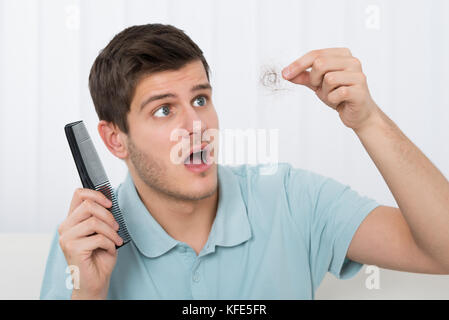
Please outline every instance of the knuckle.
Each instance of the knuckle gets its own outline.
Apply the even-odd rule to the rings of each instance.
[[[351,55],[351,50],[349,48],[345,47],[344,46],[343,50],[346,54]]]
[[[83,188],[78,188],[76,189],[75,190],[74,195],[79,198],[81,198],[83,194]]]
[[[313,64],[314,68],[320,70],[323,66],[325,62],[323,57],[320,57],[316,58]]]
[[[89,199],[87,199],[83,201],[84,208],[89,211],[92,211],[93,209],[93,205],[94,205],[92,201]]]
[[[88,224],[88,225],[91,229],[95,229],[98,225],[98,221],[95,217],[91,217],[90,219],[89,217]]]
[[[69,252],[73,252],[75,248],[74,249],[74,245],[72,241],[70,241],[64,244],[64,251]]]
[[[325,73],[324,79],[325,83],[330,85],[334,83],[335,79],[334,75],[330,74],[332,73],[327,73],[326,75]]]
[[[361,62],[358,58],[354,57],[352,58],[352,62],[355,66],[359,67],[361,66]]]
[[[362,82],[366,82],[367,78],[365,74],[363,73],[360,74],[360,75]]]
[[[346,87],[342,87],[341,86],[340,91],[339,93],[341,97],[346,97],[348,93],[348,89]]]

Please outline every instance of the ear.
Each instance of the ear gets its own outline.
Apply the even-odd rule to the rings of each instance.
[[[102,120],[98,123],[98,131],[104,143],[111,153],[120,159],[125,160],[128,156],[127,148],[125,143],[126,139],[126,134],[121,131],[115,124]]]

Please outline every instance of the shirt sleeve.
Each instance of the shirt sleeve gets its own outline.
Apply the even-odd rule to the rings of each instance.
[[[59,233],[56,231],[53,238],[47,260],[42,284],[40,294],[40,299],[45,300],[60,300],[71,299],[72,289],[72,283],[69,269],[64,255],[59,244]]]
[[[293,211],[292,215],[296,221],[296,225],[301,227],[308,240],[309,250],[309,259],[313,283],[316,289],[328,271],[339,279],[349,279],[357,274],[363,265],[347,258],[346,255],[351,241],[358,227],[370,212],[380,204],[375,200],[359,194],[348,186],[341,183],[332,178],[325,177],[316,173],[302,169],[290,168],[289,195]]]

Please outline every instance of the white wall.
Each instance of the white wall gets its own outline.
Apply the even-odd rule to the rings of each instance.
[[[65,216],[73,191],[80,183],[63,131],[65,123],[83,119],[86,123],[113,185],[118,185],[124,178],[126,166],[107,151],[96,132],[97,117],[87,88],[87,78],[92,63],[98,53],[117,32],[130,25],[157,22],[172,24],[184,30],[203,50],[212,70],[213,99],[219,115],[221,128],[280,128],[279,160],[335,178],[386,205],[396,205],[384,181],[355,135],[340,123],[337,113],[324,105],[306,88],[282,83],[286,90],[274,93],[258,84],[260,73],[268,65],[280,69],[311,49],[339,46],[349,47],[354,55],[362,61],[372,95],[380,107],[384,110],[448,178],[449,174],[449,107],[448,81],[449,73],[449,1],[326,0],[316,1],[282,0],[172,1],[124,0],[0,0],[0,204],[0,233],[31,234],[50,234]],[[420,295],[448,297],[447,277],[398,274],[398,279],[404,276],[411,289],[398,291],[404,298]],[[355,287],[345,291],[346,281],[339,281],[340,298],[350,292],[363,296],[371,293],[361,285],[360,273]],[[405,288],[405,282],[386,282],[383,290],[377,291],[380,296],[391,297],[388,285]],[[331,294],[334,287],[324,285],[317,297]],[[13,293],[3,291],[4,286],[0,286],[0,297]],[[24,251],[29,238],[23,236]]]

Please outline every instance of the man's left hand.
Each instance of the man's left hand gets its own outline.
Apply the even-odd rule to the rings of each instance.
[[[324,103],[337,111],[344,125],[354,130],[358,130],[369,124],[378,109],[369,92],[365,75],[362,71],[361,63],[357,58],[353,57],[349,49],[345,48],[327,48],[329,49],[314,50],[309,52],[295,61],[285,68],[282,72],[284,79],[291,81],[292,83],[304,85],[313,90],[316,94]],[[307,71],[310,67],[311,71]]]

